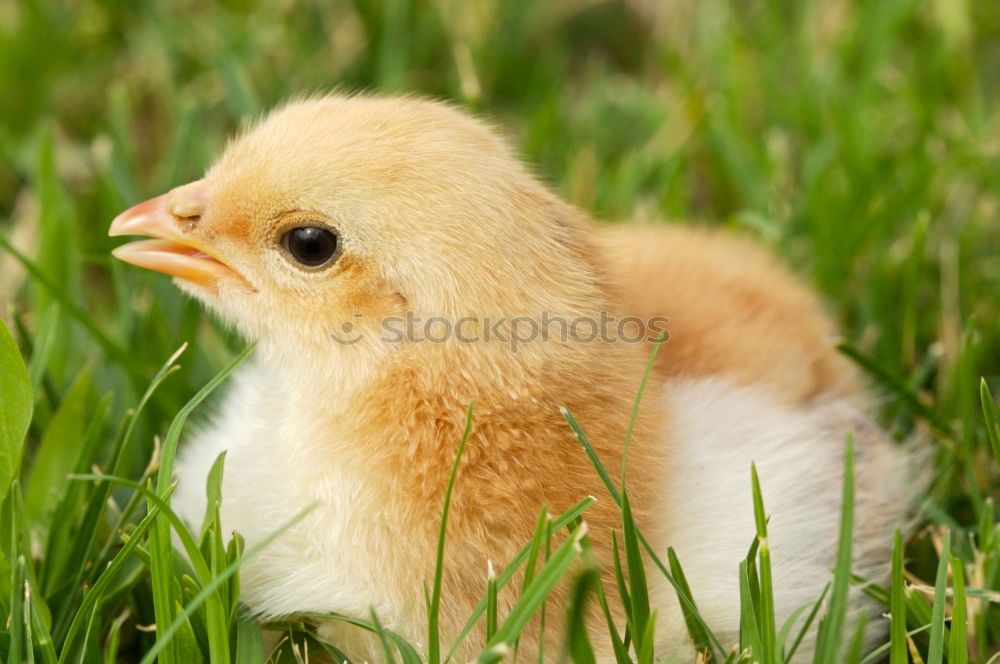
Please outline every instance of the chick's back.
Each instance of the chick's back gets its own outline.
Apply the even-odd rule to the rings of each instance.
[[[653,317],[667,317],[668,341],[657,359],[656,369],[661,377],[726,377],[738,385],[765,387],[779,402],[791,405],[807,404],[819,398],[849,398],[860,390],[855,368],[833,348],[834,330],[815,295],[757,244],[732,234],[669,224],[654,225],[612,225],[599,227],[596,234],[609,272],[615,278],[620,311],[648,320]]]

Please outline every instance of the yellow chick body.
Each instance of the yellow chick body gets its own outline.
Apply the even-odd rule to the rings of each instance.
[[[628,487],[637,522],[657,549],[676,548],[702,614],[728,647],[738,640],[739,600],[737,568],[754,534],[748,467],[756,460],[769,513],[779,621],[818,596],[829,575],[837,535],[842,455],[848,430],[858,439],[856,570],[880,581],[886,574],[891,529],[903,524],[914,493],[907,457],[861,414],[856,372],[828,344],[832,328],[811,293],[756,248],[724,236],[672,227],[595,228],[585,214],[557,198],[522,166],[488,126],[446,105],[417,99],[335,95],[288,104],[233,142],[204,178],[133,208],[113,221],[111,234],[155,237],[116,249],[121,259],[176,276],[178,285],[258,343],[256,354],[238,373],[217,418],[182,452],[175,506],[193,524],[204,514],[204,478],[217,455],[226,450],[222,513],[224,526],[257,543],[311,504],[317,507],[241,569],[241,597],[263,617],[330,611],[366,618],[373,608],[383,624],[421,645],[425,640],[424,582],[431,580],[445,487],[472,401],[475,418],[456,482],[448,528],[441,613],[444,643],[454,637],[485,591],[487,564],[502,568],[529,541],[541,506],[556,515],[590,494],[599,499],[584,515],[601,565],[610,571],[610,530],[620,528],[620,514],[563,418],[563,406],[575,415],[607,468],[618,469],[631,410],[652,344],[550,335],[519,340],[529,320],[595,321],[608,316],[669,317],[670,340],[662,349],[634,427],[628,455]],[[673,589],[651,570],[650,588],[662,654],[691,651]],[[377,640],[333,620],[319,632],[358,661],[381,659]],[[409,314],[451,329],[421,328],[434,339],[396,334]],[[605,630],[595,610],[590,628],[601,661],[613,661]],[[521,637],[520,652],[531,659],[539,644],[535,624]],[[484,644],[481,627],[468,638],[462,652],[471,654]],[[549,629],[548,653],[558,653],[560,629]],[[506,590],[500,596],[501,614],[516,598]]]

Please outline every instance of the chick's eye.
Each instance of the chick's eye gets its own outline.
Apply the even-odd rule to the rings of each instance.
[[[293,258],[300,263],[309,267],[317,267],[329,262],[336,252],[338,247],[338,238],[332,231],[319,227],[299,227],[288,231],[283,238],[283,243]]]

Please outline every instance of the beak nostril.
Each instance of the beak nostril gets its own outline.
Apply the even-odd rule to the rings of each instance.
[[[196,214],[187,216],[184,215],[172,214],[175,220],[181,227],[185,231],[190,231],[196,228],[201,219],[201,216]]]
[[[203,204],[199,201],[195,201],[188,199],[176,199],[169,202],[167,206],[167,210],[174,220],[186,230],[190,230],[197,226],[201,219],[203,209]]]
[[[169,193],[166,202],[166,211],[172,216],[176,223],[185,230],[191,230],[196,227],[207,209],[209,197],[208,188],[203,180],[178,187]]]

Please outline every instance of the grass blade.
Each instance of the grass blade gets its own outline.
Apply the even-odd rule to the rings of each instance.
[[[853,636],[849,644],[845,657],[844,664],[858,664],[861,658],[868,618],[868,610],[864,609],[860,613],[856,622]]]
[[[784,664],[789,664],[793,659],[794,655],[813,623],[831,587],[831,583],[827,583],[819,597],[812,605],[810,613],[800,629],[795,641],[789,649],[785,650],[784,645],[797,617],[801,611],[810,605],[807,605],[796,610],[786,621],[779,635],[779,645],[785,653],[783,660]]]
[[[586,436],[581,427],[572,414],[567,408],[561,406],[560,411],[568,423],[571,429],[583,447],[588,457],[598,473],[608,491],[619,507],[621,506],[621,497],[618,489],[614,484],[611,478],[603,464],[597,456],[595,451]]]
[[[181,432],[191,413],[237,368],[251,355],[254,349],[254,344],[250,344],[230,361],[228,365],[219,372],[194,395],[182,408],[173,419],[164,440],[157,477],[156,486],[157,492],[162,495],[173,482],[174,461]]]
[[[466,446],[471,428],[473,413],[473,402],[469,403],[466,414],[464,429],[456,454],[446,488],[438,539],[434,576],[428,609],[428,664],[438,664],[440,660],[440,641],[439,618],[442,579],[443,571],[445,539],[452,492],[456,480],[462,454]]]
[[[247,612],[243,612],[237,619],[236,624],[237,633],[236,638],[235,664],[258,664],[265,661],[265,654],[262,629],[258,620]]]
[[[598,565],[593,553],[593,549],[588,537],[584,537],[581,541],[583,560],[588,569],[593,569],[596,573],[593,577],[593,587],[603,614],[617,664],[633,664],[627,651],[627,647],[620,636],[608,603],[601,579]],[[612,530],[613,559],[618,561],[617,541]],[[615,566],[620,574],[620,565]]]
[[[310,505],[265,538],[252,547],[248,549],[243,557],[229,564],[222,572],[211,579],[188,604],[184,606],[172,623],[163,630],[162,635],[158,629],[156,644],[142,657],[141,664],[151,664],[157,660],[157,656],[169,645],[174,634],[183,627],[194,611],[209,599],[218,588],[237,572],[242,563],[259,553],[288,530],[303,519],[316,506]]]
[[[104,657],[104,664],[116,664],[119,660],[119,646],[121,627],[130,614],[126,611],[112,621],[110,632],[105,646]],[[238,664],[246,664],[242,662]]]
[[[891,642],[883,645],[870,652],[861,660],[859,664],[871,664],[875,662],[881,662],[885,660],[881,658],[891,648]],[[930,629],[930,624],[906,632],[905,637],[909,639]]]
[[[655,617],[655,611],[646,623],[645,630],[637,644],[641,644],[637,651],[637,664],[653,664],[654,658],[654,639]]]
[[[951,556],[950,562],[953,582],[953,603],[948,662],[950,664],[967,664],[968,658],[966,603],[964,575],[964,568],[960,559],[956,556]]]
[[[760,600],[759,610],[761,635],[763,651],[759,655],[762,662],[776,664],[779,660],[776,644],[777,638],[772,575],[769,545],[767,534],[767,519],[764,509],[761,489],[756,464],[751,464],[751,471],[753,502],[757,537],[759,566]]]
[[[642,397],[659,350],[664,340],[664,332],[661,331],[654,342],[653,347],[649,355],[647,362],[633,405],[623,444],[621,464],[621,481],[620,485],[624,491],[626,477],[627,461],[627,457],[635,422],[637,418]]]
[[[112,560],[99,576],[94,584],[86,593],[70,624],[60,653],[59,664],[67,664],[77,651],[73,647],[79,631],[84,625],[84,620],[97,606],[104,596],[104,592],[116,577],[118,572],[127,562],[147,531],[158,516],[159,509],[155,505],[129,535]]]
[[[370,609],[370,620],[375,629],[375,632],[379,639],[385,659],[386,664],[395,664],[396,660],[391,647],[388,637],[384,628],[379,621],[374,609]]]
[[[750,564],[746,559],[740,561],[739,569],[740,607],[740,650],[748,651],[753,655],[756,661],[763,649],[757,615],[757,609],[754,598],[755,594],[749,572]]]
[[[589,567],[578,576],[575,582],[571,593],[566,624],[566,635],[567,653],[570,660],[575,664],[596,664],[593,649],[587,634],[586,623],[586,602],[591,588],[600,583],[600,574],[596,568]]]
[[[90,369],[84,369],[77,376],[70,388],[66,392],[49,421],[29,470],[25,487],[24,499],[27,512],[33,522],[47,522],[61,498],[60,492],[67,489],[63,480],[75,465],[79,433],[85,430],[90,413],[89,402],[91,388]]]
[[[682,614],[689,634],[697,652],[704,654],[704,664],[709,664],[714,661],[714,655],[711,650],[711,646],[708,635],[702,625],[696,617],[698,610],[680,562],[672,546],[667,551],[668,562],[671,573],[686,595],[691,598],[691,607],[681,603]]]
[[[627,491],[622,491],[622,518],[623,528],[622,541],[628,573],[627,579],[631,609],[629,615],[632,627],[632,633],[637,654],[649,645],[640,640],[652,634],[651,628],[647,626],[650,620],[650,608],[647,584],[641,550],[633,517]]]
[[[621,554],[618,542],[616,531],[612,530],[611,534],[613,573],[617,589],[622,606],[626,613],[627,624],[623,644],[625,649],[629,649],[632,639],[632,635],[634,632],[634,622],[632,616],[632,601],[630,595],[626,578],[623,569],[621,559]]]
[[[691,611],[691,615],[700,623],[720,655],[725,651],[717,637],[704,621],[696,610],[690,597],[678,584],[644,536],[641,530],[637,528],[637,535],[647,554],[674,589],[681,605],[686,607]],[[578,423],[568,409],[562,407],[560,411],[569,424],[578,441],[584,449],[610,494],[621,509],[622,503],[621,496],[611,480],[610,476]]]
[[[554,587],[565,574],[581,552],[580,540],[586,533],[586,523],[577,527],[572,534],[551,556],[522,595],[511,609],[510,613],[498,629],[493,639],[488,642],[484,651],[473,661],[477,664],[490,664],[503,658],[509,651],[515,639],[530,619],[543,604]]]
[[[838,549],[831,594],[826,613],[820,627],[816,652],[816,661],[820,664],[839,664],[848,607],[848,597],[851,580],[852,543],[854,508],[854,442],[853,435],[848,434],[844,459],[842,502]]]
[[[951,536],[947,531],[942,540],[942,548],[936,574],[934,598],[932,612],[928,652],[926,664],[942,664],[945,640],[945,612],[947,597],[948,568],[951,556],[950,544]]]
[[[5,323],[0,319],[0,501],[6,495],[20,468],[23,443],[31,418],[33,407],[31,385],[28,371],[15,342]]]
[[[994,456],[995,461],[1000,465],[1000,417],[996,403],[984,378],[980,378],[980,394],[988,440],[989,440]]]
[[[493,567],[492,561],[488,561],[487,584],[487,607],[486,630],[486,638],[488,642],[493,637],[497,630],[498,612],[498,590],[496,574]]]
[[[906,606],[905,587],[903,577],[903,557],[901,532],[897,528],[895,532],[893,541],[890,596],[890,664],[907,664],[908,659],[906,635]]]
[[[588,496],[559,516],[550,523],[545,523],[546,532],[554,532],[577,520],[596,499],[592,496]],[[484,597],[478,604],[453,642],[446,657],[446,662],[452,658],[460,645],[486,610],[486,598]],[[519,552],[498,577],[498,584],[502,588],[526,560],[529,555],[529,543]]]
[[[404,638],[392,631],[383,627],[378,627],[371,622],[340,614],[332,613],[323,614],[315,613],[302,613],[303,617],[327,620],[338,620],[366,630],[375,634],[379,633],[391,641],[396,648],[402,659],[403,664],[424,664],[417,652]]]
[[[151,575],[155,590],[153,595],[158,643],[170,644],[170,640],[165,636],[165,630],[172,629],[175,633],[184,623],[184,615],[177,616],[174,611],[173,574],[173,547],[170,536],[170,521],[164,517],[155,523],[150,533]],[[156,493],[162,496],[166,494],[173,482],[174,462],[181,432],[191,413],[252,353],[254,347],[251,343],[185,404],[173,419],[169,427],[161,450],[160,463],[156,480]],[[209,633],[210,658],[214,661],[230,661],[228,631],[220,597],[212,597],[207,607],[210,626]],[[171,664],[175,659],[172,647],[166,647],[162,658],[165,664]],[[181,522],[176,529],[181,536],[188,531]],[[188,551],[193,560],[202,558],[195,547],[195,552]]]
[[[548,521],[549,519],[547,507],[543,506],[540,511],[536,521],[531,541],[528,548],[528,557],[526,565],[522,585],[522,592],[531,581],[534,575],[539,554],[542,548],[542,544],[548,532]]]

